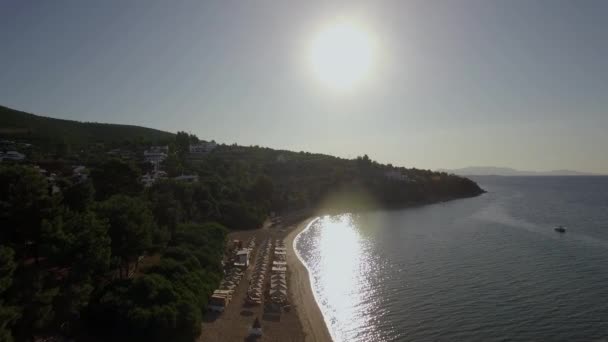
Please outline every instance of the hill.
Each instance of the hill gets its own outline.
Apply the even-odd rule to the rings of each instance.
[[[207,159],[207,165],[216,165],[220,160],[224,163],[238,163],[242,167],[259,170],[272,179],[275,190],[272,207],[279,212],[296,208],[312,207],[345,211],[367,208],[391,208],[422,204],[480,195],[484,192],[476,183],[464,177],[413,168],[398,167],[388,164],[381,164],[372,160],[366,155],[351,159],[345,159],[327,155],[304,152],[282,151],[259,147],[228,146],[224,145],[217,148]]]
[[[161,166],[172,177],[184,174],[194,174],[211,181],[209,188],[233,186],[235,193],[252,186],[258,177],[268,177],[274,189],[270,208],[278,212],[317,207],[330,208],[337,210],[354,210],[358,208],[381,207],[400,207],[479,195],[484,192],[475,183],[463,177],[413,168],[396,167],[375,162],[366,155],[353,159],[345,159],[327,155],[279,150],[255,146],[220,145],[211,153],[193,160],[188,157],[188,144],[199,141],[198,137],[181,132],[177,134],[136,126],[96,123],[85,123],[39,116],[0,106],[0,138],[20,139],[24,142],[32,145],[36,153],[25,151],[29,162],[34,164],[58,158],[71,165],[79,164],[94,167],[104,162],[110,150],[118,147],[129,160],[145,169],[149,168],[143,160],[143,151],[147,146],[161,142],[168,145],[171,153]],[[230,201],[243,202],[242,195],[233,195]]]
[[[96,143],[112,144],[135,140],[142,142],[157,143],[174,139],[174,134],[158,130],[138,126],[113,124],[81,122],[76,121],[59,119],[36,115],[2,106],[0,106],[0,138],[12,140],[26,140],[41,146],[49,145],[55,145],[59,143],[68,144],[72,146],[81,146]]]
[[[527,171],[517,170],[512,168],[484,166],[482,167],[468,167],[457,169],[440,169],[439,172],[445,172],[463,176],[590,176],[595,174],[576,171],[568,170],[537,171]]]

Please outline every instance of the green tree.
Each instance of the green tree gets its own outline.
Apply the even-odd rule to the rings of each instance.
[[[4,246],[0,246],[0,341],[6,341],[8,342],[13,340],[10,329],[15,322],[19,317],[19,311],[17,307],[4,305],[3,294],[11,285],[13,281],[13,274],[16,268],[16,264],[14,261],[14,252],[11,248]]]
[[[56,318],[53,303],[59,293],[60,289],[56,284],[56,273],[46,270],[31,270],[25,269],[19,271],[27,273],[16,278],[11,292],[10,303],[15,303],[22,308],[20,315],[13,328],[13,332],[17,340],[27,340],[37,333],[41,331],[52,329]]]
[[[16,268],[16,264],[14,260],[14,251],[9,247],[4,246],[0,245],[0,295],[6,291],[10,287],[12,283],[13,274]]]
[[[162,162],[162,169],[165,170],[170,177],[174,177],[179,175],[183,173],[184,168],[180,159],[179,155],[176,153],[170,153],[166,159]]]
[[[109,225],[108,232],[111,239],[111,246],[112,256],[116,259],[120,277],[125,279],[128,275],[130,270],[130,264],[135,262],[135,269],[137,269],[138,263],[138,257],[144,254],[148,249],[152,247],[152,236],[153,232],[156,228],[152,214],[146,203],[142,199],[121,195],[115,195],[107,200],[98,204],[96,211],[99,217],[106,220]]]
[[[116,282],[107,287],[102,295],[92,306],[91,321],[94,328],[104,335],[122,341],[193,341],[200,333],[202,316],[201,309],[197,307],[195,299],[192,294],[187,291],[176,290],[171,281],[159,274],[147,274],[136,279]]]
[[[185,154],[189,152],[189,146],[191,142],[191,139],[189,134],[185,132],[181,131],[177,132],[175,139],[177,154],[181,157],[185,156]]]
[[[109,234],[109,224],[90,211],[80,212],[66,211],[52,221],[47,223],[43,229],[44,245],[44,251],[47,258],[55,265],[63,267],[70,267],[70,279],[86,279],[92,276],[99,276],[108,270],[111,253],[111,240]]]
[[[215,223],[197,224],[190,223],[179,225],[173,244],[179,246],[188,250],[196,257],[203,268],[216,271],[221,269],[220,261],[223,254],[227,231],[225,227],[219,224]]]
[[[43,221],[52,216],[54,204],[49,192],[48,182],[36,169],[26,166],[16,165],[12,166],[0,166],[0,227],[0,241],[10,243],[19,258],[33,256],[37,264],[39,259],[40,234]]]
[[[59,140],[55,142],[55,146],[54,151],[55,149],[55,155],[59,158],[64,158],[68,156],[71,152],[71,146],[65,137],[64,137]]]
[[[251,187],[250,192],[250,196],[252,200],[257,201],[270,201],[272,198],[274,189],[274,185],[272,180],[269,176],[265,175],[259,175]]]
[[[91,176],[97,200],[105,200],[116,194],[122,194],[132,196],[136,196],[140,194],[143,188],[140,180],[141,172],[132,164],[116,159],[112,159],[103,163],[91,171]]]
[[[162,181],[153,185],[148,192],[148,197],[150,200],[152,211],[156,221],[159,226],[164,227],[169,231],[172,237],[178,224],[181,222],[183,215],[183,210],[179,201],[174,198],[173,191],[173,187],[176,186],[173,182],[162,182]]]
[[[94,195],[95,191],[90,181],[86,181],[80,182],[67,184],[67,186],[62,189],[63,204],[72,210],[79,211],[83,211],[91,205],[94,199]]]

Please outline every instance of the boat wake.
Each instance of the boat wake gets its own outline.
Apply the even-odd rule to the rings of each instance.
[[[473,214],[473,218],[479,220],[487,222],[496,223],[505,226],[517,228],[541,235],[548,238],[561,240],[565,239],[569,241],[595,247],[608,249],[608,241],[579,232],[575,229],[568,229],[568,234],[557,234],[554,229],[551,222],[544,225],[542,225],[518,218],[513,215],[500,203],[495,202],[488,205],[479,211]]]

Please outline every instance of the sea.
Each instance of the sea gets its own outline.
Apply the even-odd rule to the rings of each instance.
[[[294,244],[298,255],[308,269],[314,293],[334,341],[608,341],[608,177],[471,177],[488,192],[481,196],[400,210],[321,216],[297,237]],[[562,235],[553,229],[558,225],[566,226],[568,231]]]

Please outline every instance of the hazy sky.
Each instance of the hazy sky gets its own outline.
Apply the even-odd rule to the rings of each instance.
[[[509,0],[447,1],[261,1],[174,1],[162,0],[44,1],[0,0],[0,105],[55,117],[88,121],[136,124],[172,131],[185,130],[221,142],[328,153],[350,158],[366,153],[378,161],[422,168],[454,168],[475,165],[493,165],[538,170],[567,168],[608,174],[608,1]],[[345,93],[325,88],[314,76],[307,59],[311,39],[320,28],[341,17],[356,17],[377,40],[377,59],[371,76]]]

